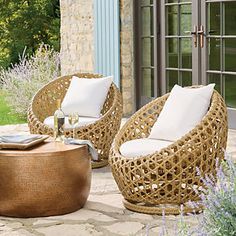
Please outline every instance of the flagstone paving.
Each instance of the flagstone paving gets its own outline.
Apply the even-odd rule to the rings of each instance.
[[[92,175],[92,183],[90,195],[84,208],[73,213],[59,216],[44,217],[36,218],[28,218],[26,219],[20,218],[0,217],[0,235],[7,236],[80,236],[93,235],[97,236],[104,235],[147,235],[147,230],[150,236],[155,235],[161,235],[163,221],[161,216],[141,214],[129,211],[122,206],[122,197],[117,187],[113,178],[109,167],[98,169],[94,169]],[[18,125],[0,126],[0,134],[19,133],[24,134],[28,133],[28,128],[26,124]],[[231,154],[236,162],[236,131],[230,129],[227,150],[227,152]],[[175,235],[176,222],[180,221],[180,216],[166,216],[165,224],[170,235]],[[202,214],[195,216],[184,216],[185,223],[189,224],[193,227],[197,225]]]

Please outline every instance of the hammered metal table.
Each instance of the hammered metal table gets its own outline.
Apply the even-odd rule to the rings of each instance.
[[[91,180],[91,159],[86,146],[68,145],[61,143],[47,141],[43,144],[35,147],[29,150],[0,150],[0,215],[19,217],[31,217],[57,215],[69,213],[80,209],[85,203],[89,195]]]

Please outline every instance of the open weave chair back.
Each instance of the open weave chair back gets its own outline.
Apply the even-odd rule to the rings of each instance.
[[[117,87],[112,83],[105,102],[101,113],[102,115],[100,119],[94,123],[85,126],[79,127],[75,129],[75,134],[76,138],[83,139],[87,139],[91,141],[97,150],[99,154],[99,161],[92,163],[93,168],[105,166],[108,162],[108,157],[110,148],[115,135],[119,129],[122,116],[122,98],[120,93]],[[44,119],[49,116],[53,115],[56,109],[56,101],[59,99],[63,100],[71,81],[73,74],[68,76],[63,76],[54,80],[47,84],[37,92],[33,98],[28,111],[28,123],[31,133],[38,134],[47,134],[53,137],[53,129],[43,123]],[[96,74],[80,73],[73,75],[83,78],[87,78],[98,79],[103,76]],[[64,132],[66,137],[72,137],[73,133],[73,129],[68,129]]]
[[[127,158],[121,155],[119,151],[120,146],[126,141],[148,137],[152,127],[157,119],[169,95],[168,94],[156,99],[143,107],[132,116],[115,137],[110,153],[109,162],[116,182],[124,198],[124,204],[128,209],[144,213],[157,214],[162,214],[163,210],[168,214],[180,214],[180,205],[184,205],[183,210],[185,213],[200,210],[202,206],[193,207],[187,203],[190,201],[195,202],[199,202],[199,196],[195,190],[201,191],[204,186],[197,170],[198,168],[202,176],[209,174],[215,174],[216,170],[216,160],[224,158],[224,151],[226,146],[228,126],[227,119],[227,109],[224,101],[218,92],[214,91],[209,109],[207,113],[196,127],[177,141],[165,148],[152,154],[135,158]]]

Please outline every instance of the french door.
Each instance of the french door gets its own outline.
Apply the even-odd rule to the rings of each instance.
[[[185,86],[200,84],[215,83],[217,89],[225,99],[228,108],[229,120],[229,124],[231,128],[236,128],[236,1],[226,0],[161,0],[160,5],[161,23],[160,40],[161,47],[160,86],[161,94],[168,92],[176,83]]]

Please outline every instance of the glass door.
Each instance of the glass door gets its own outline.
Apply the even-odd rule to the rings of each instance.
[[[137,41],[136,48],[138,48],[136,56],[137,60],[136,68],[136,76],[138,77],[137,90],[137,98],[138,104],[137,108],[147,103],[154,98],[170,91],[172,87],[176,84],[187,86],[202,84],[215,83],[217,89],[225,99],[228,108],[229,124],[229,128],[236,128],[236,0],[149,0],[140,0],[134,3],[138,17],[136,17],[136,23]]]
[[[197,39],[198,23],[198,4],[196,0],[192,1],[188,0],[162,0],[161,13],[162,25],[161,30],[162,28],[161,36],[162,34],[162,53],[161,51],[162,59],[162,94],[169,92],[174,85],[177,84],[184,86],[190,86],[193,84],[198,84],[199,66],[199,52]]]
[[[204,36],[205,41],[202,50],[202,76],[204,84],[211,83],[215,83],[217,89],[225,99],[228,108],[229,124],[230,128],[236,128],[236,1],[223,0],[225,1],[202,1],[202,24],[205,29]]]

